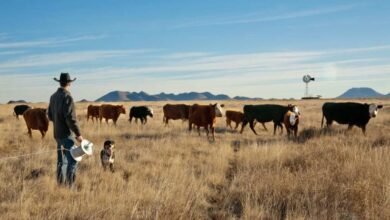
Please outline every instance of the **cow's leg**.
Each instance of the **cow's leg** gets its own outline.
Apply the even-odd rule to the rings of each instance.
[[[110,163],[110,168],[111,172],[115,173],[113,172],[115,172],[114,165],[113,163]]]
[[[326,124],[327,128],[330,128],[332,124],[333,121],[331,120],[328,121],[327,119]]]
[[[226,121],[226,126],[231,128],[232,130],[231,121],[231,120],[227,118]]]
[[[147,117],[145,117],[144,120],[144,124],[148,123],[147,122]]]
[[[362,131],[365,136],[366,134],[366,125],[362,125],[364,126],[361,126]]]
[[[298,131],[298,127],[297,125],[294,129],[294,135],[296,139],[297,137]]]
[[[276,133],[277,125],[278,127],[277,123],[274,122],[274,131],[273,135],[277,134]]]
[[[249,124],[251,129],[254,133],[254,134],[258,135],[254,128],[254,120],[250,121]]]
[[[243,120],[241,129],[240,133],[242,134],[245,127],[248,123],[248,121],[247,120]]]
[[[197,126],[198,135],[200,136],[200,126]],[[206,129],[207,129],[207,128],[206,127]]]
[[[286,127],[287,135],[288,138],[290,138],[291,131],[290,130],[288,127]]]
[[[134,117],[130,116],[129,121],[130,124],[132,122],[132,118]]]
[[[31,139],[32,137],[32,133],[31,128],[28,128],[28,134]]]
[[[105,119],[107,126],[108,124],[108,118]]]
[[[113,119],[114,126],[116,127],[116,125],[117,119]]]
[[[348,129],[346,130],[350,131],[352,129],[353,125],[351,124],[349,124],[348,127]]]
[[[282,136],[283,132],[283,126],[280,122],[278,125],[280,127],[281,131],[280,135],[281,134]]]
[[[45,131],[40,129],[41,130],[39,130],[42,136],[42,140],[44,137],[46,132]]]
[[[215,130],[214,126],[211,126],[211,130],[213,141],[215,141]]]
[[[234,130],[238,130],[237,129],[239,126],[240,122],[236,122],[236,126],[235,126]]]
[[[192,124],[189,120],[189,132],[191,132],[192,128]]]
[[[264,122],[262,123],[261,123],[265,131],[268,131],[266,127]]]
[[[207,138],[209,138],[209,131],[208,126],[205,126],[205,127]]]

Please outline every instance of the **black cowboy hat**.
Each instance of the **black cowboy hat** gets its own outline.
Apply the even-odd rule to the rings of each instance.
[[[72,82],[76,80],[76,79],[75,77],[72,81],[69,74],[70,73],[61,73],[59,81],[57,78],[54,78],[54,80],[58,82],[62,82],[67,83]]]

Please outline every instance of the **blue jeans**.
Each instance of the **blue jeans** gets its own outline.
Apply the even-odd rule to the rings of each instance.
[[[67,184],[70,186],[72,186],[74,182],[76,177],[77,161],[74,160],[69,151],[74,144],[75,142],[72,136],[66,138],[60,139],[56,139],[57,143],[57,180],[59,184]]]

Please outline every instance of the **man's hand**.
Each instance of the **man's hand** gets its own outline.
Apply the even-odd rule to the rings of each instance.
[[[81,135],[77,137],[76,136],[76,140],[80,143],[82,142],[83,138]]]

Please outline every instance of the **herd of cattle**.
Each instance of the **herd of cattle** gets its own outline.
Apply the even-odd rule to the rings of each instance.
[[[170,120],[188,120],[189,130],[190,132],[195,125],[200,136],[200,127],[204,127],[208,138],[211,130],[213,140],[215,139],[214,134],[216,118],[226,116],[226,126],[232,128],[231,122],[235,123],[235,130],[241,124],[241,134],[248,123],[252,131],[257,135],[257,133],[254,128],[257,121],[262,124],[266,131],[265,123],[273,121],[274,127],[274,135],[278,127],[283,131],[283,124],[286,129],[289,137],[292,131],[297,138],[298,133],[298,128],[300,113],[298,107],[294,105],[279,105],[273,104],[251,105],[244,105],[243,112],[228,110],[225,113],[224,105],[216,104],[205,105],[167,104],[163,106],[163,123],[167,126]],[[378,110],[383,107],[382,105],[347,102],[341,103],[327,102],[322,105],[322,117],[321,128],[325,117],[327,128],[335,121],[340,124],[347,124],[349,130],[354,126],[360,127],[365,135],[367,124],[372,117],[376,117]],[[40,130],[43,139],[48,129],[49,125],[46,109],[42,108],[33,108],[27,105],[18,105],[14,107],[14,115],[18,118],[19,115],[23,115],[30,136],[31,138],[31,130]],[[104,118],[107,124],[111,118],[115,126],[120,114],[127,114],[124,105],[116,105],[104,104],[99,106],[93,105],[89,105],[87,109],[87,122],[91,117],[92,121],[97,120],[101,123]],[[147,123],[147,116],[153,118],[153,108],[145,106],[135,106],[130,108],[129,121],[131,124],[133,117],[136,123],[139,118],[142,124]]]

